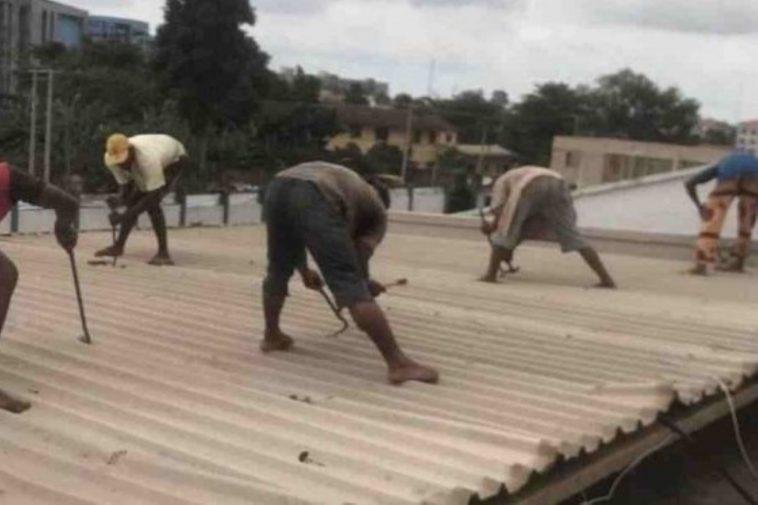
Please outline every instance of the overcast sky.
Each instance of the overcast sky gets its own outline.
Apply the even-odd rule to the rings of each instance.
[[[505,89],[514,99],[533,89],[535,84],[556,79],[573,84],[593,82],[598,76],[629,67],[646,74],[663,86],[676,85],[703,104],[702,114],[732,121],[758,117],[758,4],[752,0],[252,0],[259,20],[252,32],[259,44],[272,56],[272,68],[301,64],[309,73],[323,70],[354,78],[370,77],[390,82],[392,93],[427,94],[432,61],[436,62],[432,90],[442,97],[471,88]],[[62,0],[89,10],[91,14],[119,15],[147,20],[154,26],[162,21],[162,0]]]

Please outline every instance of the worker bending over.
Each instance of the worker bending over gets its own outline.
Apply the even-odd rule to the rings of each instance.
[[[75,224],[79,206],[77,200],[53,185],[46,184],[15,168],[6,163],[0,163],[0,221],[2,221],[19,200],[42,207],[54,209],[56,214],[54,230],[58,243],[69,253],[76,246],[78,235]],[[19,273],[14,263],[0,250],[0,337],[8,312],[12,296],[18,281]],[[28,403],[14,398],[0,390],[0,409],[18,413],[25,411],[30,407]]]
[[[295,270],[299,272],[306,287],[315,290],[323,289],[323,282],[319,274],[308,267],[306,249],[310,252],[323,275],[339,307],[347,307],[357,326],[369,335],[387,363],[389,380],[393,385],[408,381],[437,382],[438,374],[434,369],[418,364],[403,353],[395,339],[384,313],[374,299],[387,289],[369,276],[369,260],[384,237],[387,226],[386,208],[390,205],[388,190],[378,180],[370,184],[348,168],[323,162],[304,163],[282,172],[272,181],[267,193],[264,211],[266,217],[268,237],[268,269],[263,288],[266,332],[260,348],[265,352],[290,350],[294,341],[280,329],[280,317],[288,291],[288,283]]]
[[[486,273],[481,280],[487,282],[495,282],[503,262],[511,263],[515,249],[526,239],[557,240],[560,244],[564,253],[577,250],[601,280],[597,287],[616,288],[615,284],[596,252],[581,236],[576,226],[577,217],[570,191],[566,182],[557,172],[542,167],[528,166],[508,171],[498,178],[493,187],[491,210],[494,220],[490,222],[485,219],[482,225],[482,233],[491,236],[492,248],[489,266]]]
[[[707,275],[709,264],[715,264],[718,258],[720,236],[730,207],[735,198],[739,197],[739,236],[731,251],[729,261],[717,267],[722,270],[742,272],[749,253],[753,228],[756,223],[756,212],[758,208],[758,160],[753,153],[735,153],[722,159],[719,163],[704,170],[686,181],[685,186],[688,194],[697,207],[702,221],[700,233],[696,244],[695,263],[691,273],[698,275]],[[708,182],[717,179],[717,184],[705,203],[701,203],[697,190],[697,186]]]
[[[165,216],[161,206],[161,201],[171,190],[175,189],[179,176],[190,164],[185,148],[179,141],[167,135],[153,134],[136,136],[129,138],[121,134],[113,134],[107,141],[104,161],[120,187],[120,194],[108,197],[108,204],[113,209],[125,205],[126,211],[122,214],[114,211],[109,215],[112,226],[120,225],[120,232],[114,245],[96,252],[97,257],[118,257],[123,255],[126,242],[141,213],[148,213],[158,244],[158,252],[148,263],[157,266],[174,264],[169,252]]]

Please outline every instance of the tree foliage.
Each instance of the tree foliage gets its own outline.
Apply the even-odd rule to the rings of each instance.
[[[368,105],[369,101],[360,83],[352,83],[348,88],[347,92],[344,98],[345,103],[356,105]]]
[[[168,0],[165,12],[165,23],[158,29],[154,65],[160,76],[164,92],[177,100],[180,112],[194,134],[202,135],[228,127],[244,126],[249,122],[260,98],[254,83],[264,80],[268,56],[262,52],[254,40],[244,32],[243,27],[255,25],[255,16],[252,8],[247,0]]]

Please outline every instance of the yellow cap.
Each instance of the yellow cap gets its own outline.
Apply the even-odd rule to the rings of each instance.
[[[122,164],[129,158],[129,138],[122,134],[118,133],[112,135],[107,139],[106,146],[106,151],[104,157],[105,164],[109,167]]]

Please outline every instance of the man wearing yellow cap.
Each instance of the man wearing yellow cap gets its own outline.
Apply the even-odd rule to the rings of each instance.
[[[164,197],[174,186],[180,174],[190,163],[184,146],[172,136],[157,134],[138,135],[129,138],[122,134],[113,134],[107,141],[104,162],[121,188],[120,195],[108,198],[109,204],[114,209],[124,204],[126,211],[122,214],[113,211],[109,217],[113,225],[120,224],[120,232],[115,244],[96,253],[97,257],[117,257],[123,254],[126,241],[140,214],[146,211],[150,218],[159,246],[158,252],[149,263],[153,265],[173,265],[168,248],[166,224],[161,202]]]

